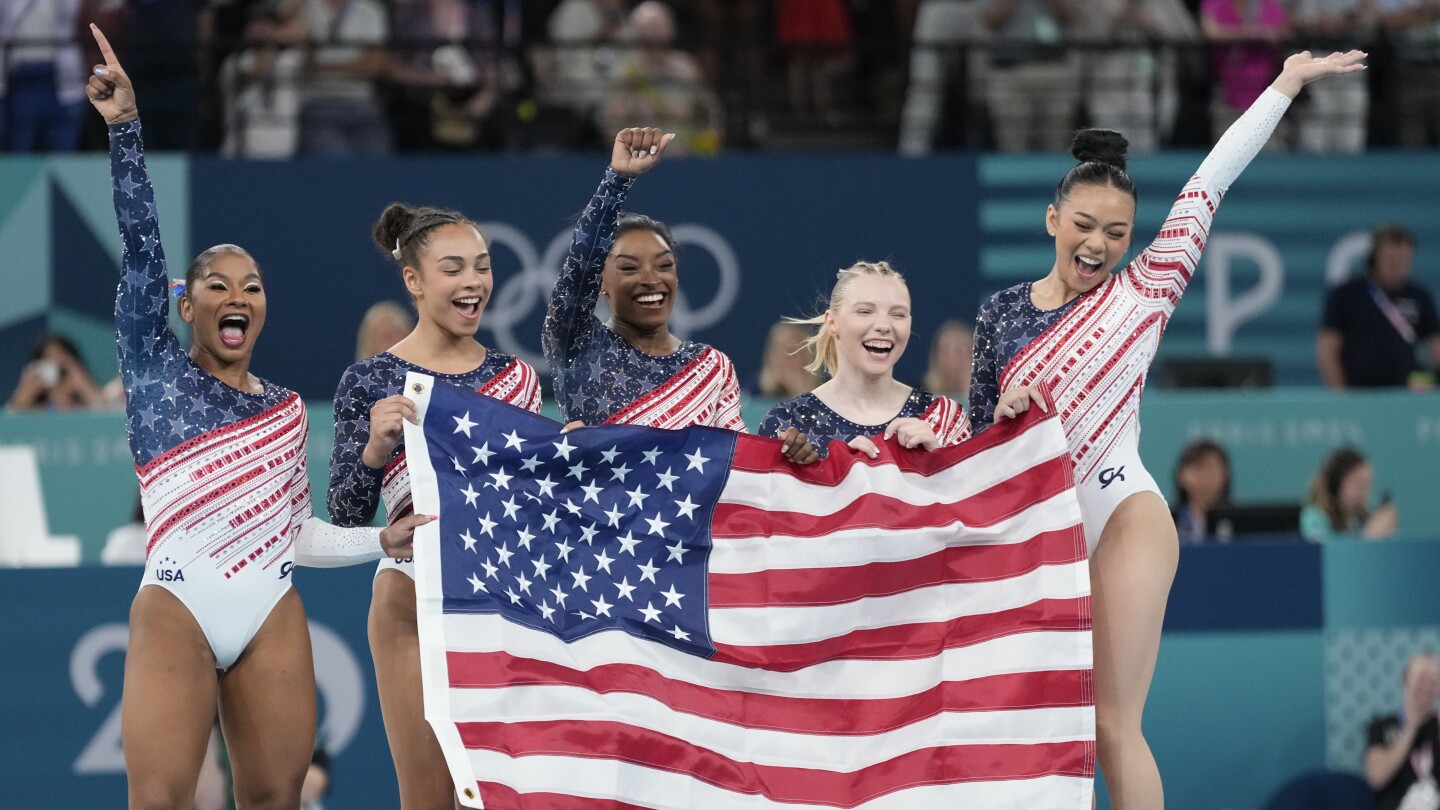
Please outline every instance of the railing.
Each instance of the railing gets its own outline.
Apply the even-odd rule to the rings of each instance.
[[[603,147],[619,123],[656,123],[680,129],[689,150],[893,150],[911,154],[954,148],[1008,151],[1059,151],[1077,125],[1099,125],[1122,130],[1136,149],[1206,147],[1235,113],[1227,105],[1228,65],[1240,57],[1275,63],[1287,52],[1324,46],[1369,48],[1371,70],[1363,77],[1323,85],[1324,103],[1301,101],[1274,145],[1311,151],[1347,151],[1400,145],[1434,147],[1440,132],[1414,134],[1401,98],[1404,87],[1428,78],[1439,62],[1415,57],[1384,38],[1340,43],[1305,41],[1214,46],[1192,41],[1079,39],[1048,47],[919,31],[914,42],[863,37],[846,50],[782,49],[764,41],[737,44],[697,39],[676,50],[610,42],[502,46],[486,41],[391,40],[369,68],[354,70],[350,80],[371,85],[384,133],[394,150],[560,151]],[[304,125],[305,101],[315,94],[315,66],[341,59],[356,43],[274,45],[214,39],[206,41],[166,41],[117,46],[133,76],[147,120],[164,119],[150,134],[165,147],[246,155],[263,151],[252,137],[292,137]],[[83,148],[104,148],[99,124],[82,110]],[[63,42],[84,66],[99,58],[92,48]],[[11,133],[20,125],[13,103],[4,105],[3,126]],[[53,41],[11,41],[10,54]]]

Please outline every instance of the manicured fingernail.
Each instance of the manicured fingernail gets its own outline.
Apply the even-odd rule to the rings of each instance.
[[[108,71],[103,68],[98,68],[98,67],[94,69],[95,74],[101,76],[107,76],[109,75]]]
[[[658,146],[652,146],[650,149],[650,153],[651,155],[655,155],[656,154],[658,150]]]

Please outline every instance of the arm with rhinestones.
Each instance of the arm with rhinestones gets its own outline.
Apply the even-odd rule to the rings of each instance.
[[[379,529],[367,526],[355,527],[340,527],[313,516],[306,449],[303,444],[292,468],[290,488],[291,522],[291,536],[294,541],[294,557],[297,564],[309,567],[339,567],[375,561],[384,556]]]
[[[1155,241],[1133,260],[1125,272],[1143,302],[1168,314],[1173,311],[1198,265],[1216,210],[1229,187],[1265,145],[1290,104],[1290,98],[1273,89],[1267,89],[1259,98],[1225,133],[1181,192]]]
[[[983,305],[976,318],[974,336],[972,378],[969,396],[969,430],[976,435],[991,425],[999,396],[998,380],[999,376],[998,361],[999,313],[993,298]]]
[[[334,438],[329,470],[329,485],[327,504],[332,521],[341,526],[368,526],[373,520],[378,508],[382,490],[383,470],[370,468],[363,462],[363,451],[369,439],[369,406],[378,398],[365,385],[356,367],[352,366],[343,375],[334,399]]]
[[[553,374],[579,361],[583,356],[595,317],[594,310],[599,297],[604,266],[616,235],[616,223],[634,178],[622,176],[607,168],[602,182],[577,223],[569,252],[548,304],[542,335],[543,351]]]
[[[113,201],[123,246],[122,275],[117,291],[115,318],[122,380],[127,391],[132,391],[183,351],[168,325],[169,301],[169,283],[156,210],[154,190],[145,165],[140,120],[109,126],[110,155]]]

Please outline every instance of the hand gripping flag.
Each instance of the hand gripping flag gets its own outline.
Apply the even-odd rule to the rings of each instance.
[[[561,434],[556,422],[412,373],[405,390],[419,408],[420,426],[405,425],[416,511],[441,517],[416,533],[417,600],[426,709],[465,807],[499,808],[819,809],[1090,808],[1095,755],[1088,568],[1066,444],[1058,419],[1034,409],[958,446],[927,454],[884,443],[877,461],[842,451],[806,468],[782,460],[778,441],[701,426],[679,431],[604,425]]]

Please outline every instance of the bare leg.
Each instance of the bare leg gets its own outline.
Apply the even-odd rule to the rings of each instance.
[[[368,629],[383,719],[398,778],[402,810],[453,810],[455,789],[438,742],[424,715],[414,581],[402,573],[383,570],[375,579],[369,616]]]
[[[1115,810],[1161,810],[1164,802],[1160,773],[1142,731],[1141,719],[1158,654],[1165,606],[1178,563],[1178,538],[1165,503],[1155,493],[1141,492],[1123,501],[1108,521],[1091,561],[1098,755]]]
[[[316,724],[316,695],[309,632],[299,594],[292,589],[282,597],[238,660],[220,680],[220,712],[222,729],[231,760],[237,806],[241,810],[298,810],[301,785],[313,754]]]
[[[194,617],[175,595],[157,586],[142,587],[133,601],[130,616],[130,638],[125,663],[122,705],[122,738],[129,785],[129,806],[134,810],[189,810],[193,805],[197,782],[215,715],[217,676],[213,652]]]

